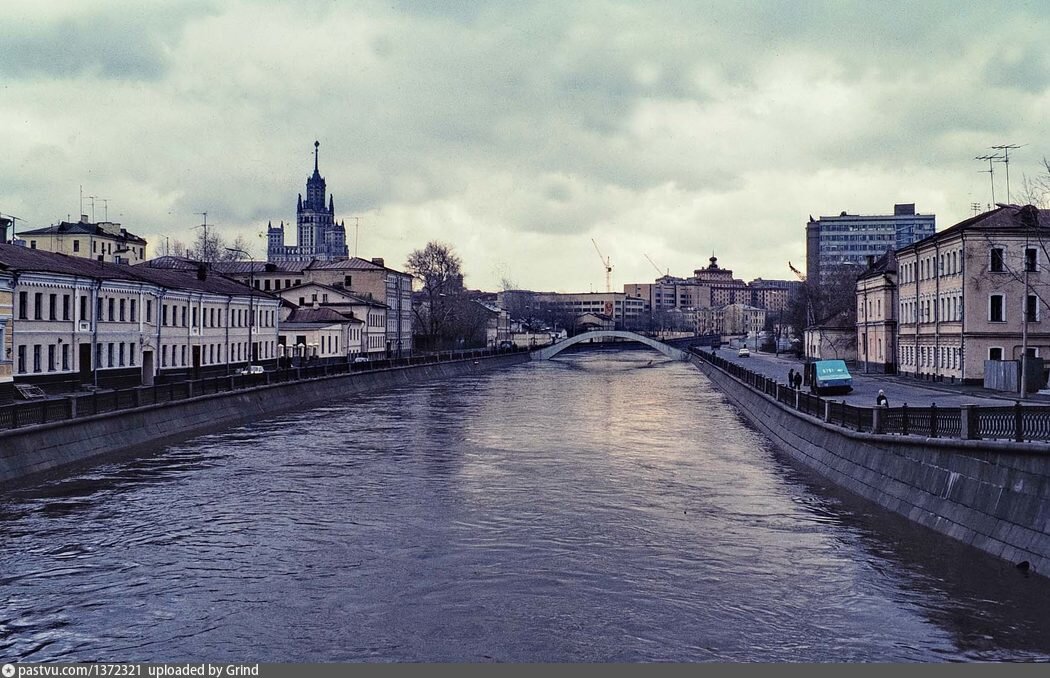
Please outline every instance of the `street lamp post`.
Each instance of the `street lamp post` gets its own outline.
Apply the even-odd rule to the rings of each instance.
[[[248,257],[250,261],[249,278],[249,311],[248,334],[249,343],[248,354],[248,363],[249,367],[253,365],[255,356],[253,349],[253,340],[254,308],[253,304],[254,294],[254,257],[243,249],[226,247],[227,251],[241,254]]]

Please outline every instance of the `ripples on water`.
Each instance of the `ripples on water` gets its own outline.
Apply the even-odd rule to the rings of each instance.
[[[278,661],[879,661],[1049,658],[1048,584],[839,494],[774,453],[690,365],[653,360],[649,352],[575,353],[554,361],[345,401],[213,435],[10,495],[0,501],[0,660]]]

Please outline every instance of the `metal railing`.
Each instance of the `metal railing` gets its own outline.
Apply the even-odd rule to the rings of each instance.
[[[295,382],[327,377],[422,365],[433,364],[529,352],[527,348],[446,351],[358,363],[345,362],[310,364],[304,366],[283,368],[259,374],[213,376],[194,380],[176,381],[165,383],[40,400],[14,403],[0,407],[0,430],[12,429],[74,419],[127,409],[188,399],[194,397],[246,389],[263,385]]]
[[[880,434],[920,436],[929,438],[1007,440],[1019,442],[1050,441],[1050,407],[1043,405],[1022,405],[1019,401],[1011,406],[988,406],[966,405],[959,407],[911,407],[906,404],[893,408],[862,407],[796,390],[695,346],[688,349],[691,354],[739,380],[754,390],[769,396],[781,404],[834,425],[856,431]]]

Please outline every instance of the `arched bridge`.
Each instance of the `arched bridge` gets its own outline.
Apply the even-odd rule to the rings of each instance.
[[[553,357],[565,349],[576,344],[600,338],[617,338],[642,343],[660,352],[666,356],[674,360],[684,361],[688,360],[688,353],[648,337],[628,331],[612,330],[597,330],[584,332],[547,347],[531,352],[530,356],[531,360],[546,360]]]

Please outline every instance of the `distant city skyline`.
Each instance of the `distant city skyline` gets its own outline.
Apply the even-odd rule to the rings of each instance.
[[[295,224],[295,198],[311,174],[315,139],[320,141],[327,190],[337,196],[349,251],[401,269],[409,252],[434,239],[452,244],[462,258],[468,287],[495,290],[506,280],[519,288],[568,292],[604,291],[605,271],[591,239],[612,262],[612,290],[666,273],[687,277],[713,254],[740,279],[793,279],[787,261],[803,270],[809,215],[883,214],[896,203],[914,203],[945,229],[991,203],[988,163],[975,160],[1000,144],[1022,145],[1010,153],[1011,198],[1018,202],[1023,175],[1034,174],[1049,151],[1050,59],[1043,44],[1050,19],[1038,4],[771,2],[758,6],[727,2],[472,3],[295,3],[12,0],[0,27],[5,163],[0,164],[0,214],[16,216],[19,233],[87,215],[120,223],[162,254],[165,237],[191,242],[203,217],[228,240],[244,235],[257,258],[265,258],[267,222]],[[1006,201],[1005,164],[994,163],[995,199]]]

